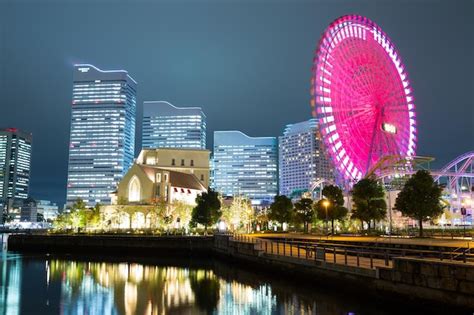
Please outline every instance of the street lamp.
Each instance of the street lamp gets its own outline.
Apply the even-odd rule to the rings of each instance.
[[[326,198],[322,203],[325,208],[326,220],[326,236],[328,233],[328,207],[330,204],[330,203]]]

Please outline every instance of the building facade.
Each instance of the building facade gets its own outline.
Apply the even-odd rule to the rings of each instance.
[[[32,135],[14,128],[8,128],[4,129],[0,129],[0,204],[7,204],[7,201],[13,202],[15,200],[23,200],[28,197],[29,189],[30,173],[32,146]]]
[[[316,119],[311,119],[307,121],[287,125],[282,136],[279,137],[279,193],[288,197],[305,191],[309,191],[314,183],[322,179],[330,181],[334,179],[333,170],[328,159],[324,153],[322,141],[318,133],[318,124]]]
[[[206,117],[200,107],[177,107],[165,101],[147,101],[143,104],[142,141],[142,148],[186,148],[205,149],[206,145]]]
[[[52,221],[56,219],[58,217],[59,213],[59,208],[57,204],[52,202],[48,200],[38,200],[36,201],[37,213],[42,215],[44,220],[47,221]]]
[[[270,204],[273,200],[274,196],[278,193],[278,182],[277,178],[278,172],[277,166],[278,160],[278,146],[276,137],[250,137],[239,131],[214,131],[213,182],[213,187],[224,196],[235,196],[240,195],[248,197],[254,206],[264,206]]]
[[[134,153],[137,82],[123,70],[103,71],[91,65],[75,65],[74,70],[73,96],[72,105],[67,188],[67,204],[71,204],[80,197],[89,206],[93,206],[97,203],[109,204],[111,200],[109,195],[116,189],[117,184],[133,163]]]
[[[147,165],[153,167],[157,167],[162,169],[186,173],[194,174],[206,189],[210,186],[210,167],[209,163],[210,150],[196,149],[158,148],[156,149],[143,149],[136,160],[136,164]]]
[[[154,166],[139,164],[134,164],[121,181],[118,186],[117,193],[117,203],[136,204],[151,204],[157,200],[162,200],[168,204],[172,204],[176,202],[181,202],[187,205],[195,205],[195,200],[198,195],[208,190],[194,174],[175,171]]]

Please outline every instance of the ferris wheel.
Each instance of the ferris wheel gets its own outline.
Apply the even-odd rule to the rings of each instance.
[[[343,180],[350,181],[358,180],[365,176],[371,168],[387,156],[399,156],[403,158],[409,158],[415,155],[416,143],[416,119],[413,93],[399,53],[391,41],[381,28],[366,17],[355,15],[348,15],[339,18],[329,25],[319,42],[314,61],[311,85],[312,98],[311,102],[313,115],[318,118],[320,130],[325,146],[337,171]]]

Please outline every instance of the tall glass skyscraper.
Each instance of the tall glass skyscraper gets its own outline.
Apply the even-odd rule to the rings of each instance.
[[[310,120],[298,123],[287,125],[282,136],[279,137],[279,190],[281,195],[291,196],[293,192],[297,192],[308,191],[315,182],[321,179],[331,180],[334,179],[333,171],[330,166],[329,161],[324,153],[320,136],[318,134],[318,124],[316,119],[310,119]]]
[[[32,142],[32,135],[14,128],[7,128],[5,129],[0,129],[0,203],[6,204],[7,200],[27,199],[29,190],[30,171]]]
[[[143,110],[142,143],[142,148],[160,148],[164,147],[171,148],[186,148],[205,149],[206,143],[206,117],[200,107],[177,107],[165,101],[145,101]]]
[[[136,103],[136,81],[123,70],[103,71],[91,65],[75,65],[74,74],[68,173],[67,192],[67,203],[70,204],[79,198],[85,201],[90,207],[97,203],[109,204],[111,200],[109,194],[116,189],[116,185],[132,164],[134,156]]]
[[[276,137],[250,137],[239,131],[214,131],[213,184],[214,188],[225,196],[230,196],[243,195],[251,199],[253,205],[269,205],[273,200],[274,196],[278,193],[277,171],[278,155],[278,146]]]

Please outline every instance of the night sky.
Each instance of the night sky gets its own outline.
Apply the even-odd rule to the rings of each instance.
[[[207,116],[208,148],[212,146],[213,130],[239,129],[251,136],[279,136],[286,124],[311,118],[309,99],[311,68],[314,50],[321,34],[330,22],[339,16],[352,13],[365,15],[381,26],[398,48],[407,67],[416,99],[418,126],[418,155],[436,156],[435,167],[440,167],[458,155],[474,148],[474,34],[474,0],[416,1],[343,1],[333,0],[319,1],[279,0],[163,1],[100,1],[59,0],[51,1],[0,0],[0,127],[17,127],[33,133],[33,157],[30,193],[34,197],[63,203],[65,199],[72,86],[72,67],[74,63],[89,63],[103,69],[126,69],[138,82],[137,138],[136,147],[138,153],[140,143],[142,102],[146,100],[166,100],[177,106],[201,106]]]

